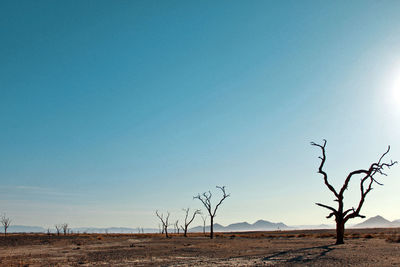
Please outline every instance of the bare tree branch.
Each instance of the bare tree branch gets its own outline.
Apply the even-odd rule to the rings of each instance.
[[[213,217],[215,217],[216,213],[216,212],[218,208],[226,198],[230,196],[230,194],[226,194],[225,190],[225,186],[219,187],[221,186],[216,186],[216,188],[218,188],[223,192],[223,196],[217,205],[216,205],[213,213]]]
[[[312,142],[311,141],[311,145],[316,146],[321,148],[322,152],[322,157],[318,157],[322,160],[321,161],[318,172],[319,173],[323,175],[325,184],[328,188],[329,190],[333,192],[336,197],[338,197],[338,194],[334,188],[328,181],[328,176],[326,172],[323,169],[326,159],[325,149],[327,141],[324,138],[324,144],[322,145]]]

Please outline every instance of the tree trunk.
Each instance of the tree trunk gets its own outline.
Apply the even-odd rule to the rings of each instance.
[[[344,244],[344,239],[345,223],[344,224],[343,220],[338,220],[336,223],[336,244]]]
[[[210,230],[210,239],[213,239],[213,216],[211,216],[210,223],[211,221]]]
[[[187,237],[187,226],[184,230],[184,237]]]
[[[165,232],[166,238],[169,238],[168,233],[167,227],[165,227]]]

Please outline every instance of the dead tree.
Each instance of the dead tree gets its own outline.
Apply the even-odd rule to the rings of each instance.
[[[63,234],[66,235],[68,234],[68,224],[66,223],[62,224],[61,223],[61,227],[63,231]]]
[[[57,234],[57,236],[59,236],[62,229],[62,225],[58,224],[56,224],[55,227]]]
[[[189,208],[185,209],[182,210],[185,211],[185,216],[184,225],[182,226],[181,227],[184,232],[184,237],[187,237],[187,231],[189,226],[193,221],[194,220],[196,215],[199,214],[201,214],[201,210],[195,210],[190,220],[188,220],[189,214]]]
[[[168,226],[170,225],[168,221],[169,219],[170,214],[171,213],[167,212],[167,217],[166,215],[165,219],[163,214],[159,215],[158,212],[158,210],[156,210],[156,215],[160,220],[162,225],[163,233],[165,233],[167,239],[168,237],[169,239],[168,232]]]
[[[199,194],[196,196],[192,198],[197,199],[198,199],[202,202],[209,214],[210,218],[210,238],[213,239],[213,231],[214,217],[216,216],[216,212],[218,208],[226,198],[230,196],[230,194],[226,194],[225,190],[225,186],[219,187],[221,186],[217,186],[215,187],[219,189],[222,191],[223,195],[222,197],[214,209],[212,209],[211,198],[212,196],[211,191],[205,192],[201,195]]]
[[[179,219],[178,221],[177,219],[174,225],[174,228],[177,230],[175,230],[178,235],[180,230],[178,223],[179,223]]]
[[[0,220],[4,228],[4,236],[8,235],[7,234],[7,230],[9,227],[11,223],[11,219],[10,218],[5,215],[7,214],[4,214],[2,215]]]
[[[203,233],[205,236],[206,224],[207,215],[205,213],[204,217],[202,214],[201,217],[203,221]]]
[[[325,139],[323,145],[317,144],[311,141],[311,145],[319,147],[322,151],[322,156],[320,156],[321,162],[318,171],[319,174],[323,175],[324,183],[335,196],[335,201],[338,202],[338,207],[336,208],[320,203],[315,204],[331,211],[327,218],[335,216],[336,226],[336,244],[344,244],[344,237],[345,225],[348,220],[358,217],[365,218],[360,212],[367,195],[372,189],[372,184],[383,185],[374,178],[375,174],[386,175],[383,171],[385,167],[389,168],[398,162],[391,161],[390,163],[382,163],[382,160],[386,154],[390,151],[390,145],[386,152],[382,154],[378,161],[373,163],[366,169],[361,169],[353,171],[348,174],[339,192],[328,182],[328,175],[323,169],[326,159],[326,151],[325,149],[327,141]],[[360,200],[356,208],[345,209],[343,200],[345,191],[348,187],[350,180],[357,175],[361,175],[360,186]]]

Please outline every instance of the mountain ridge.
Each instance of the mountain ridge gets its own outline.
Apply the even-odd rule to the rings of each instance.
[[[353,226],[352,228],[385,228],[400,227],[400,220],[396,220],[392,221],[392,222],[379,215],[376,216],[372,217],[371,217],[364,221],[360,223]]]
[[[295,225],[291,226],[287,225],[282,222],[278,222],[276,223],[261,219],[251,224],[245,221],[233,223],[226,226],[216,223],[214,225],[214,232],[229,232],[252,231],[263,231],[286,230],[309,229],[331,229],[335,227],[334,225],[323,224],[317,225]],[[392,221],[390,221],[379,215],[371,217],[360,223],[353,225],[351,225],[347,228],[387,228],[400,227],[400,219]],[[75,233],[139,233],[139,228],[117,227],[77,227],[69,229]],[[43,233],[47,232],[47,228],[39,226],[15,225],[11,225],[6,232],[13,233]],[[156,228],[140,228],[140,231],[142,230],[146,233],[158,233],[159,229]],[[199,225],[188,229],[189,232],[203,232],[203,226]],[[206,225],[206,231],[210,232],[210,225]],[[53,233],[56,231],[53,229],[48,229]],[[4,228],[0,228],[0,232],[3,232]],[[173,227],[168,230],[174,232]]]

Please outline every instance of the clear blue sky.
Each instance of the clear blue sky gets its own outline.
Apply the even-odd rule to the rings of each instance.
[[[192,199],[193,195],[212,189],[216,196],[215,185],[225,185],[231,194],[219,211],[215,222],[223,224],[261,219],[296,224],[333,223],[325,218],[328,213],[313,202],[335,203],[317,172],[319,151],[308,142],[328,140],[326,169],[333,184],[339,187],[348,171],[358,168],[366,168],[383,153],[389,144],[393,147],[388,159],[400,160],[400,1],[1,1],[0,13],[0,212],[6,212],[16,224],[49,226],[67,221],[72,226],[158,226],[154,211],[171,212],[171,219],[183,219],[182,207],[201,208],[200,202]],[[400,170],[395,166],[381,180],[386,186],[375,188],[368,197],[362,212],[368,216],[381,215],[389,219],[400,219]],[[356,205],[358,196],[357,177],[346,197],[348,206]]]

